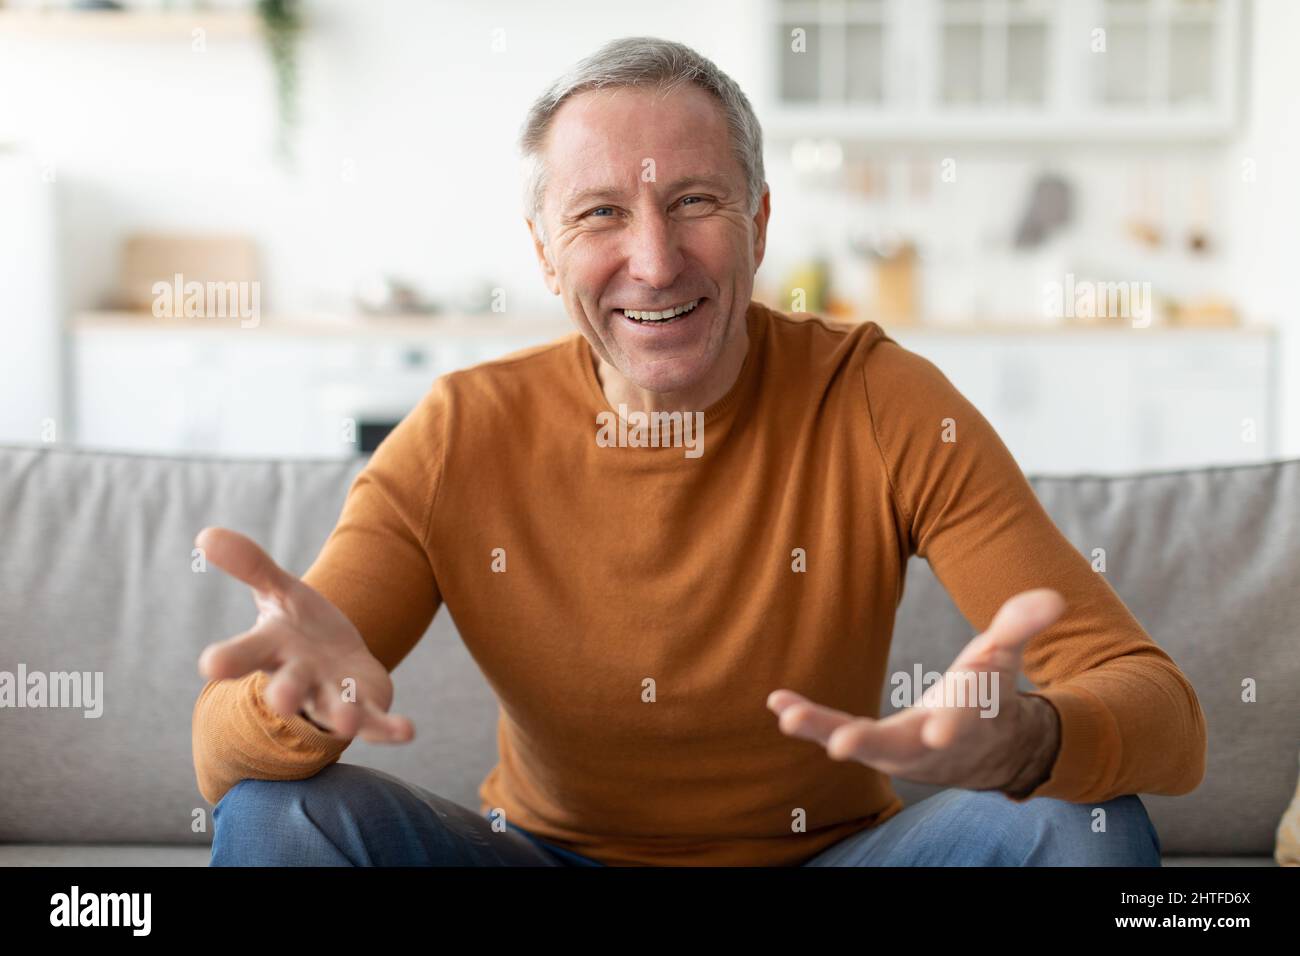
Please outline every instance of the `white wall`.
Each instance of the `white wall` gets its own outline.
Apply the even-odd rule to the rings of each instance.
[[[440,295],[450,295],[481,277],[506,288],[508,306],[558,308],[541,283],[520,209],[515,137],[529,103],[557,73],[613,36],[647,33],[681,39],[714,58],[743,84],[755,84],[743,0],[708,4],[667,0],[653,4],[614,4],[592,0],[566,3],[562,23],[542,3],[319,0],[306,5],[311,25],[302,45],[300,166],[291,177],[271,162],[273,82],[259,39],[208,37],[206,53],[191,52],[189,36],[159,39],[0,37],[0,141],[18,141],[55,169],[66,195],[69,307],[92,307],[112,285],[117,241],[131,230],[246,231],[256,236],[265,251],[264,309],[343,306],[355,276],[386,268]],[[505,30],[506,52],[492,52],[493,29]]]
[[[1280,404],[1281,423],[1280,452],[1287,457],[1300,456],[1300,227],[1296,224],[1300,216],[1300,60],[1295,45],[1300,36],[1300,4],[1286,0],[1257,0],[1251,34],[1252,51],[1250,103],[1241,139],[1224,156],[1224,182],[1229,183],[1228,228],[1233,240],[1230,258],[1234,292],[1250,313],[1275,322],[1281,331]],[[1242,174],[1252,163],[1256,172],[1253,182]]]

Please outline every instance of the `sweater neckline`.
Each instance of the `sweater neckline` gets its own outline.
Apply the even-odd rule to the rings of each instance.
[[[752,299],[746,309],[745,317],[748,339],[746,355],[736,379],[726,393],[704,410],[704,423],[712,423],[738,404],[750,380],[754,377],[759,361],[759,353],[765,337],[767,323],[760,320],[760,311],[765,307]],[[589,393],[599,411],[619,415],[618,410],[611,405],[604,393],[595,370],[596,358],[586,337],[579,332],[575,337],[575,354]]]

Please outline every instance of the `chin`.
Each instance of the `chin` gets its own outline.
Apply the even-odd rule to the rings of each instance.
[[[684,358],[676,361],[666,360],[639,362],[633,358],[628,369],[621,370],[625,378],[641,389],[662,393],[676,393],[688,390],[702,384],[706,378],[710,365],[701,363],[696,358]]]

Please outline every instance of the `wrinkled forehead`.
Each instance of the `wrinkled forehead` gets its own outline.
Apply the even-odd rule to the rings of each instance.
[[[654,187],[668,188],[687,180],[698,180],[722,187],[743,188],[743,171],[734,155],[723,108],[707,91],[688,85],[665,92],[658,89],[626,88],[590,91],[573,96],[560,107],[552,121],[544,151],[547,174],[546,202],[562,212],[576,201],[598,195],[629,196]]]

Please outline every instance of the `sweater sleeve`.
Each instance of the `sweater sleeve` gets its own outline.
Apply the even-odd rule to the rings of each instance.
[[[429,523],[441,468],[445,412],[445,383],[441,378],[419,404],[385,437],[349,488],[339,519],[302,580],[339,608],[358,630],[373,655],[391,672],[425,633],[441,602],[428,551]],[[201,691],[192,714],[192,748],[199,791],[213,805],[240,779],[294,780],[309,777],[339,759],[350,742],[325,733],[299,715],[288,719],[268,708],[261,694],[271,674],[257,670],[241,677],[209,681]]]
[[[1207,737],[1204,716],[1193,687],[1168,655],[1148,635],[1106,580],[1054,525],[1023,472],[990,424],[932,362],[906,349],[881,332],[868,349],[864,370],[869,414],[894,497],[898,520],[908,532],[910,552],[925,558],[970,625],[982,633],[1002,604],[1015,594],[1038,587],[1052,587],[1064,597],[1067,608],[1059,620],[1029,641],[1023,657],[1024,673],[1061,717],[1061,741],[1049,778],[1015,802],[1039,796],[1080,803],[1100,802],[1129,793],[1184,794],[1196,788],[1204,774]]]

